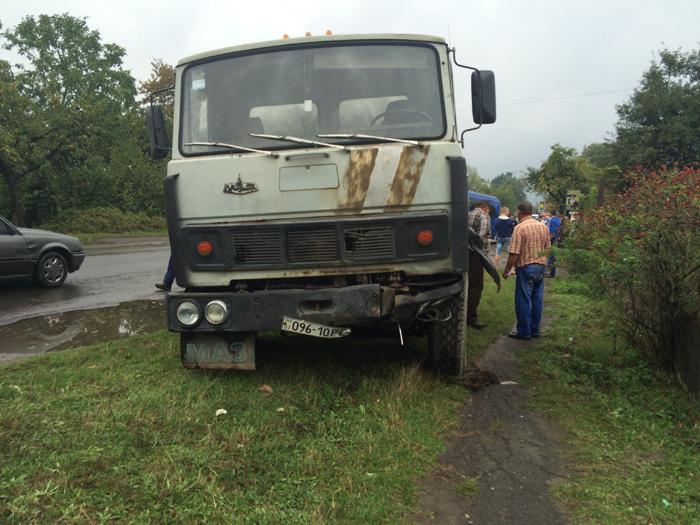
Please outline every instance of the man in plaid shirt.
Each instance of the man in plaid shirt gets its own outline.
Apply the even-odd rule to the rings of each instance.
[[[484,286],[484,269],[483,264],[478,254],[470,248],[469,254],[468,285],[467,316],[467,324],[472,327],[478,329],[482,329],[486,327],[485,323],[480,322],[478,318],[477,310],[482,294]],[[488,254],[491,234],[489,210],[491,205],[486,200],[481,200],[475,204],[474,210],[469,213],[468,218],[468,226],[478,235],[482,242],[484,252]]]
[[[539,331],[542,312],[544,277],[548,252],[551,246],[550,233],[546,225],[537,221],[532,218],[533,205],[528,202],[524,202],[517,206],[517,214],[519,223],[514,229],[509,249],[509,255],[502,278],[507,279],[513,267],[516,268],[515,306],[517,321],[517,331],[509,333],[509,337],[527,340],[540,335]]]

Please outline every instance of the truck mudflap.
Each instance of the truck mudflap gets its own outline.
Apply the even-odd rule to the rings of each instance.
[[[255,332],[211,332],[209,333],[183,333],[180,338],[182,362],[185,368],[255,370]]]

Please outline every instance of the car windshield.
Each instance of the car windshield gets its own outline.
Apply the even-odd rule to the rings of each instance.
[[[184,71],[181,113],[180,149],[185,155],[230,150],[211,143],[216,143],[268,150],[293,147],[308,148],[310,144],[279,139],[284,136],[319,141],[340,144],[356,143],[360,134],[398,139],[427,140],[444,136],[446,130],[438,58],[435,48],[419,44],[347,44],[265,50],[252,54],[243,54],[191,65]]]

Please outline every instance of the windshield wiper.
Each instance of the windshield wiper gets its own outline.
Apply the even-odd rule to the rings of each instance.
[[[370,135],[366,134],[358,133],[344,133],[340,134],[320,134],[316,136],[323,138],[365,138],[379,140],[383,140],[391,142],[404,143],[422,147],[424,146],[424,143],[417,141],[405,139],[401,139],[390,137]]]
[[[249,133],[250,136],[283,141],[287,141],[296,143],[317,145],[320,146],[329,147],[346,151],[350,151],[350,147],[339,145],[333,144],[312,140],[305,139],[293,136],[285,135],[260,134],[256,133]]]
[[[241,151],[259,153],[273,157],[278,159],[279,154],[268,151],[244,147],[242,146],[218,142],[192,142],[190,143],[186,143],[185,146],[201,146],[218,147],[222,147]]]

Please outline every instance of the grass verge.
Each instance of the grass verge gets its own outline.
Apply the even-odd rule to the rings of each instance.
[[[468,400],[468,391],[458,384],[440,381],[421,367],[426,341],[409,339],[403,348],[397,341],[325,341],[262,335],[257,342],[257,372],[187,371],[180,366],[177,335],[161,332],[44,356],[2,366],[0,390],[0,522],[85,523],[112,521],[130,523],[409,523],[417,497],[417,478],[428,470],[444,447],[444,438],[457,426],[457,409]],[[495,295],[493,285],[486,291],[484,312],[507,305],[513,296]],[[476,354],[485,342],[498,336],[495,324],[470,340],[470,353]]]
[[[582,523],[700,523],[700,426],[696,417],[699,409],[698,402],[676,385],[670,377],[655,371],[645,364],[641,352],[629,344],[610,322],[612,316],[606,315],[606,304],[589,296],[585,287],[574,281],[558,279],[548,296],[558,316],[548,335],[535,351],[522,356],[527,383],[535,394],[535,408],[548,411],[563,422],[573,436],[567,465],[574,474],[570,483],[557,486],[554,493],[572,508],[574,522]]]
[[[158,231],[137,231],[126,233],[99,233],[95,234],[89,233],[75,233],[74,236],[78,237],[83,245],[95,244],[102,242],[106,239],[113,239],[115,238],[126,239],[142,237],[167,238],[168,234],[167,230],[162,230]]]

